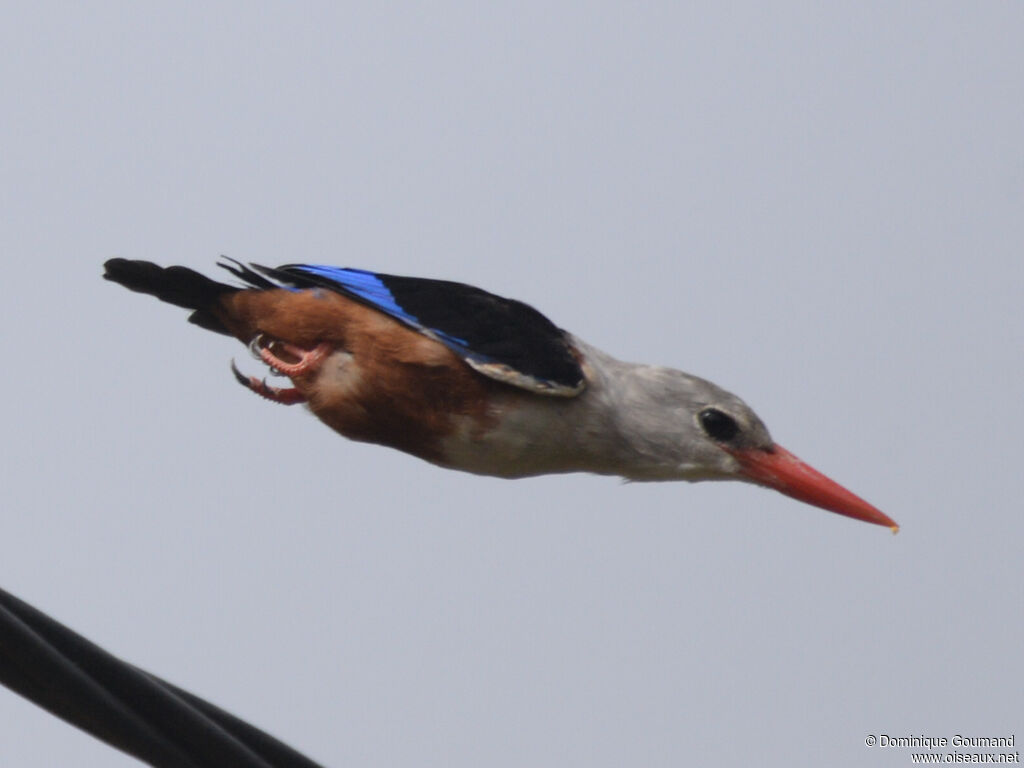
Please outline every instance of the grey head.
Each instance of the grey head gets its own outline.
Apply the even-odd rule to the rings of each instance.
[[[616,383],[605,382],[599,396],[616,402],[611,410],[624,453],[620,473],[629,480],[686,480],[691,481],[745,479],[742,464],[735,458],[734,451],[769,450],[775,445],[762,420],[742,399],[707,380],[671,368],[620,363],[615,372]]]

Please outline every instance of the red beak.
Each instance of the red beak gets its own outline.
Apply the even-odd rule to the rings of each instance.
[[[753,449],[729,451],[741,463],[743,473],[748,479],[804,502],[839,514],[870,523],[889,527],[895,534],[899,529],[899,525],[879,510],[811,467],[778,444],[767,450]]]

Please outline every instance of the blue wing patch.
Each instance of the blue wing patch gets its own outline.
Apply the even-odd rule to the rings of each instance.
[[[417,322],[415,318],[402,310],[389,290],[375,273],[364,270],[317,265],[301,265],[294,268],[299,271],[322,277],[345,288],[386,313],[409,322]]]
[[[274,269],[251,265],[259,272],[285,285],[300,289],[317,287],[330,289],[374,308],[445,345],[482,375],[540,394],[570,397],[583,391],[585,380],[577,356],[565,333],[538,311],[524,303],[498,296],[468,285],[448,281],[387,275],[363,270],[319,265],[287,265]],[[255,287],[265,287],[269,281],[236,262],[236,267],[225,267]]]
[[[380,277],[375,273],[369,271],[350,268],[342,268],[323,265],[295,265],[293,269],[321,277],[344,289],[343,293],[351,294],[374,307],[422,332],[429,331],[446,345],[461,355],[471,351],[466,346],[467,342],[463,339],[456,338],[439,329],[429,328],[421,323],[419,319],[403,309]]]

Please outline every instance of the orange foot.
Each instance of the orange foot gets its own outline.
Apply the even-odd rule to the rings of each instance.
[[[298,404],[307,400],[297,388],[280,388],[268,384],[265,379],[261,380],[253,376],[244,376],[232,360],[231,367],[237,381],[244,386],[260,396],[277,403],[288,405]]]
[[[317,369],[332,351],[332,346],[326,342],[322,342],[310,350],[279,340],[267,340],[261,333],[251,341],[250,348],[259,358],[278,373],[292,378],[313,372]],[[281,353],[295,359],[293,361],[282,359]]]
[[[250,342],[249,347],[253,355],[270,367],[274,373],[294,378],[314,373],[333,350],[330,344],[323,342],[310,350],[283,341],[275,340],[259,334]],[[298,388],[281,388],[270,385],[264,380],[242,374],[232,360],[232,371],[239,383],[262,397],[277,403],[289,405],[305,402],[306,398]]]

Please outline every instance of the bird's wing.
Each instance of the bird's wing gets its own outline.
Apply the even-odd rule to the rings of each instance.
[[[448,281],[387,275],[361,270],[318,265],[291,264],[272,269],[253,266],[268,277],[295,288],[323,288],[332,290],[384,313],[446,346],[482,375],[539,394],[570,397],[583,391],[585,381],[578,357],[564,332],[538,311],[524,303],[498,296],[466,284]]]

